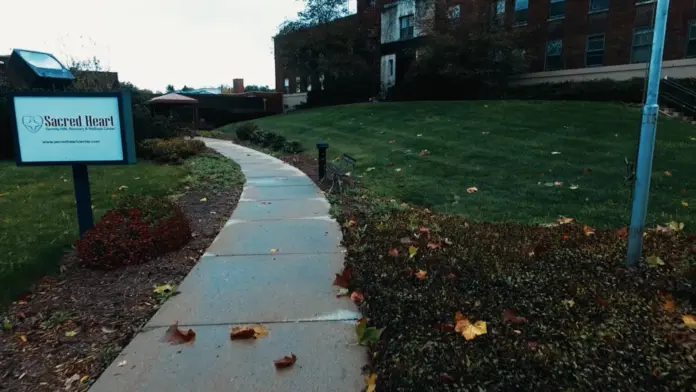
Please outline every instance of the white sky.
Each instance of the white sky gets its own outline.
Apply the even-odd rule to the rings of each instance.
[[[96,56],[108,70],[119,72],[119,80],[132,82],[138,87],[163,91],[169,83],[180,89],[184,85],[197,88],[232,84],[233,78],[243,78],[246,85],[255,84],[274,86],[273,38],[279,25],[287,18],[294,18],[303,5],[302,0],[21,0],[0,0],[9,3],[2,6],[3,16],[0,22],[0,54],[10,54],[12,47],[49,52],[65,62],[69,58],[84,59]]]

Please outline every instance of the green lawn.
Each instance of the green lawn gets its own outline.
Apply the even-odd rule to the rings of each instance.
[[[579,102],[509,101],[475,101],[471,102],[421,102],[365,104],[323,108],[264,118],[255,122],[263,128],[303,142],[313,155],[315,151],[314,145],[319,139],[328,142],[330,159],[345,152],[357,159],[358,165],[354,174],[379,195],[428,206],[438,211],[460,213],[476,221],[514,221],[537,223],[553,221],[562,214],[599,227],[615,227],[627,224],[632,189],[624,180],[626,172],[624,157],[635,157],[641,117],[640,109],[618,104]],[[696,215],[692,211],[696,206],[696,138],[696,126],[662,117],[659,122],[649,212],[649,224],[677,220],[685,222],[689,231],[696,229]],[[468,195],[466,189],[475,186],[480,190]],[[418,155],[425,148],[431,153],[427,156]],[[562,180],[563,186],[545,186]],[[222,131],[232,131],[235,126],[227,126]],[[682,206],[683,201],[690,203],[689,207]],[[579,187],[575,190],[570,189],[571,184]]]
[[[69,248],[78,236],[78,232],[71,171],[70,167],[17,168],[13,162],[0,162],[0,230],[0,297],[0,303],[38,277],[55,269],[61,253]],[[129,166],[89,167],[95,220],[111,207],[120,196],[130,193],[152,195],[165,195],[171,193],[186,175],[186,170],[178,167],[141,163]]]

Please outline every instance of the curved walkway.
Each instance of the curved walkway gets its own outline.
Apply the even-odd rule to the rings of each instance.
[[[340,228],[329,215],[329,204],[312,181],[299,170],[265,154],[221,140],[201,139],[210,147],[238,162],[247,178],[238,207],[208,250],[178,288],[181,294],[169,299],[91,388],[92,392],[177,391],[346,391],[355,392],[365,387],[360,368],[365,364],[365,351],[356,344],[354,325],[358,315],[353,304],[345,298],[337,299],[332,284],[334,273],[340,272],[343,262]],[[230,341],[229,334],[233,325],[262,323],[271,331],[267,337],[253,341]],[[168,326],[178,321],[182,329],[194,328],[197,340],[191,345],[171,345],[162,341]],[[276,371],[272,362],[292,352],[298,356],[297,363],[290,369]]]

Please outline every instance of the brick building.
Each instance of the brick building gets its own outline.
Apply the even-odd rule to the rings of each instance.
[[[569,74],[591,67],[607,67],[648,62],[652,43],[652,29],[656,0],[449,0],[446,12],[451,20],[467,23],[467,18],[484,15],[492,21],[528,37],[526,46],[530,61],[528,73],[567,70]],[[433,14],[432,0],[358,0],[357,14],[330,23],[349,23],[371,29],[372,37],[378,41],[374,72],[379,72],[383,89],[390,87],[402,79],[417,53],[417,48],[427,36],[427,24]],[[671,0],[669,12],[663,61],[696,58],[696,0]],[[276,60],[276,88],[278,92],[291,93],[306,92],[310,85],[296,82],[306,80],[302,75],[290,75]],[[696,59],[687,71],[696,77]],[[283,40],[280,36],[275,42],[277,51]]]

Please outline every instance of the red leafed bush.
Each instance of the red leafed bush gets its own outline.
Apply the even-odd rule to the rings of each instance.
[[[77,241],[76,246],[79,259],[83,265],[95,268],[112,269],[127,265],[144,263],[160,255],[180,249],[191,239],[191,231],[189,222],[181,208],[166,200],[143,197],[137,197],[126,200],[119,208],[108,211],[91,230],[86,233],[83,238]]]

